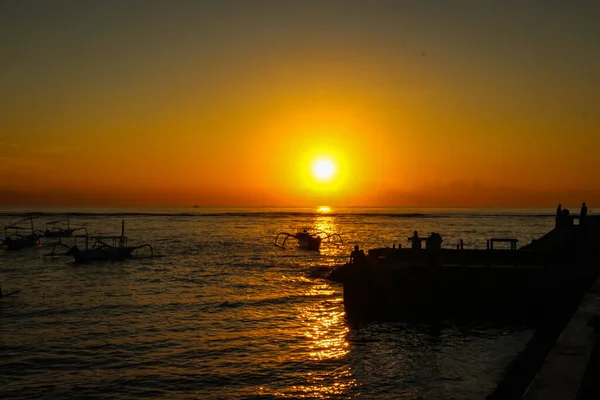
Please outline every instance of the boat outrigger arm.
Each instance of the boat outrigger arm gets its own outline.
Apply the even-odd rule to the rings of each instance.
[[[32,234],[43,235],[43,232],[34,230],[33,220],[38,217],[34,216],[29,216],[17,222],[4,227],[6,237],[10,236],[8,232],[12,230],[16,232],[20,231],[29,230]],[[28,227],[21,225],[29,221],[31,225]]]
[[[114,261],[135,258],[135,259],[160,257],[154,254],[151,244],[145,244],[137,246],[127,246],[127,237],[121,236],[101,236],[77,235],[73,238],[85,240],[80,249],[77,245],[69,246],[62,242],[56,243],[53,247],[51,253],[45,254],[45,256],[73,256],[76,262],[81,262],[99,260],[110,260]],[[149,254],[139,254],[138,250],[148,248]],[[64,248],[64,252],[59,251]]]
[[[66,237],[71,237],[75,232],[80,231],[85,232],[85,235],[88,235],[88,231],[85,227],[73,228],[70,227],[70,221],[67,217],[67,228],[62,228],[55,225],[61,221],[53,221],[46,223],[46,230],[43,234],[47,237],[55,237],[59,238]]]

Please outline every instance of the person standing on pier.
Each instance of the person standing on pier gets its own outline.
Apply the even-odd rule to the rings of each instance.
[[[581,224],[579,225],[585,224],[587,216],[587,213],[588,209],[585,202],[583,202],[581,207],[579,223]]]
[[[408,238],[409,242],[410,240],[411,242],[412,249],[421,249],[421,239],[418,235],[418,233],[419,232],[415,231],[413,232],[413,236]]]
[[[556,228],[560,227],[563,214],[562,209],[562,204],[558,204],[558,206],[556,210],[555,225]]]
[[[366,256],[363,250],[359,250],[359,246],[355,244],[354,249],[355,250],[351,252],[350,259],[350,263],[360,263],[366,260]]]

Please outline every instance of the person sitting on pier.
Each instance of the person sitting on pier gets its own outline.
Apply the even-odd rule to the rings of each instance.
[[[426,245],[428,264],[433,265],[439,265],[439,253],[441,249],[441,245],[442,241],[441,235],[433,231],[430,236],[426,240]]]
[[[562,220],[560,224],[560,225],[564,227],[569,226],[573,226],[573,218],[570,214],[569,210],[565,208],[565,209],[562,210]]]
[[[359,246],[355,244],[354,249],[351,253],[350,258],[350,263],[359,263],[365,260],[367,258],[366,257],[363,250],[359,250]]]
[[[426,239],[426,249],[430,250],[439,251],[441,248],[441,244],[443,240],[440,234],[435,232],[432,232],[430,236]]]
[[[421,239],[418,235],[418,233],[419,232],[415,231],[413,232],[413,236],[408,238],[409,241],[411,241],[412,249],[421,249]]]

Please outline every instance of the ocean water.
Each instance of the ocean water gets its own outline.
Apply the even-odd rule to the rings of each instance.
[[[143,209],[47,209],[0,209],[0,226],[14,223],[26,211],[42,212],[35,221],[36,229],[45,229],[45,223],[70,216],[71,226],[85,226],[90,234],[119,235],[123,219],[130,244],[151,243],[155,253],[165,257],[77,265],[69,258],[46,257],[55,239],[43,238],[41,246],[14,252],[0,250],[0,284],[4,292],[21,289],[20,294],[0,299],[0,399],[76,399],[99,398],[122,399],[290,399],[483,399],[492,392],[511,360],[524,348],[533,331],[528,327],[457,326],[450,321],[443,327],[380,321],[356,326],[345,319],[341,285],[323,279],[334,266],[345,262],[355,243],[366,249],[407,243],[414,229],[426,235],[433,230],[442,234],[444,247],[453,247],[462,238],[466,247],[485,248],[487,237],[517,237],[523,245],[553,228],[553,210],[425,209],[344,209],[319,212],[309,209]],[[276,234],[283,231],[294,232],[300,225],[341,234],[344,245],[323,245],[320,252],[303,251],[292,245],[284,250],[273,245]]]

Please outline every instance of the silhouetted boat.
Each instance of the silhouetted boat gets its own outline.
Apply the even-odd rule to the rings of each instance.
[[[276,236],[274,244],[279,247],[284,248],[288,238],[293,238],[297,240],[298,247],[309,250],[319,250],[321,244],[323,240],[332,241],[339,241],[340,245],[344,243],[340,235],[336,233],[327,233],[322,231],[314,230],[308,227],[297,228],[297,232],[293,234],[286,232],[281,232]]]
[[[35,246],[39,244],[39,238],[44,234],[41,232],[35,231],[33,221],[37,217],[33,216],[29,216],[11,225],[5,226],[5,238],[3,241],[3,245],[7,247],[8,250],[18,250],[22,248]],[[29,222],[31,226],[22,226]],[[29,230],[29,234],[25,232]]]
[[[133,246],[128,246],[128,239],[124,234],[124,221],[122,221],[122,228],[120,236],[108,236],[76,235],[72,236],[75,240],[74,246],[69,246],[62,242],[56,243],[53,247],[52,252],[45,256],[73,256],[75,262],[80,263],[85,262],[105,260],[112,261],[119,261],[131,258],[144,258],[155,257],[152,246],[148,244]],[[145,249],[149,249],[150,255],[135,255],[136,250]],[[65,249],[65,253],[57,253],[57,249]]]

